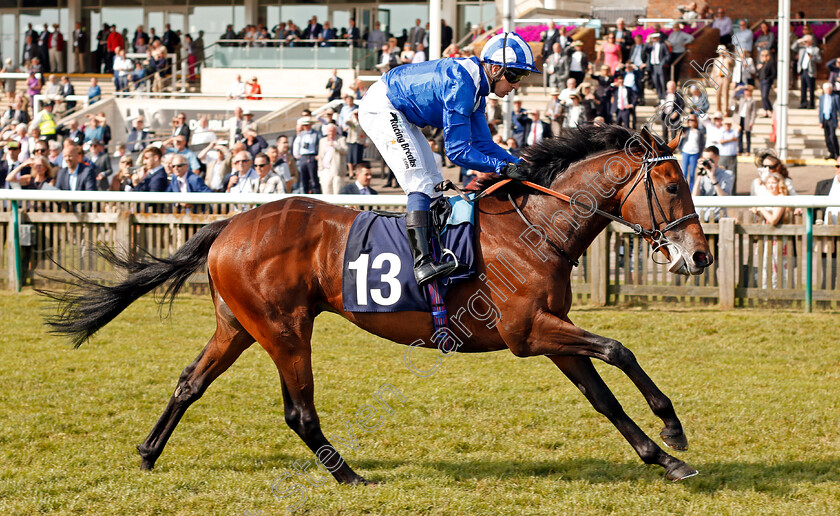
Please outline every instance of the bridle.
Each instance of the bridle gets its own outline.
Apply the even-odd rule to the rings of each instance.
[[[696,212],[691,213],[672,221],[669,220],[655,193],[651,176],[651,172],[656,163],[672,160],[678,161],[674,155],[646,158],[642,162],[642,166],[630,189],[619,204],[619,215],[614,215],[598,208],[590,206],[576,199],[529,181],[523,180],[518,182],[530,188],[562,200],[574,206],[578,206],[588,211],[630,228],[634,234],[646,239],[652,244],[651,254],[655,253],[668,245],[679,247],[665,236],[666,232],[671,231],[686,221],[699,218]],[[621,209],[640,182],[644,183],[651,225],[650,229],[643,228],[640,224],[632,223],[620,216]],[[475,202],[515,180],[507,178],[491,186],[474,197],[470,202]],[[533,226],[515,202],[509,193],[508,198],[517,213],[528,226]],[[549,241],[573,266],[578,266],[578,261],[574,259],[558,246]],[[654,208],[654,201],[665,226],[659,230],[657,226]]]

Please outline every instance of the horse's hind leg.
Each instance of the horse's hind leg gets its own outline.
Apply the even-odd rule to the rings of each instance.
[[[229,311],[223,301],[217,298],[217,325],[216,332],[198,356],[181,374],[177,386],[162,415],[143,443],[136,446],[142,458],[141,469],[152,469],[175,428],[188,407],[202,396],[204,392],[213,381],[233,364],[243,351],[255,341],[242,327]]]
[[[322,433],[319,418],[315,408],[310,339],[312,331],[312,319],[299,320],[291,316],[282,316],[278,320],[272,321],[273,328],[271,333],[276,336],[269,345],[261,343],[273,360],[281,376],[286,422],[315,454],[316,458],[334,477],[340,483],[355,484],[368,483],[364,478],[354,472]]]
[[[666,453],[649,438],[624,411],[619,403],[593,366],[590,358],[579,356],[548,356],[561,370],[582,392],[590,402],[595,410],[607,417],[628,441],[643,461],[648,464],[658,464],[666,469],[666,478],[675,481],[696,475],[697,471],[682,461]]]

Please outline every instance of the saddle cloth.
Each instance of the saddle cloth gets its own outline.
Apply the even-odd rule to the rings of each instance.
[[[362,312],[431,311],[427,290],[418,286],[413,273],[413,260],[406,236],[404,217],[383,216],[369,211],[359,213],[352,224],[346,245],[343,266],[343,307],[346,312]],[[476,272],[474,246],[474,215],[473,204],[465,201],[458,196],[447,199],[452,209],[440,237],[443,247],[454,253],[460,266],[455,274],[438,282],[440,286],[440,295],[445,298],[446,292],[453,284],[473,277]],[[442,254],[437,243],[433,237],[433,245],[439,258]],[[451,261],[453,257],[446,255],[443,260]]]

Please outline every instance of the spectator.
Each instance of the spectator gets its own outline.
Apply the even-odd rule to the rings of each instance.
[[[148,146],[144,150],[141,156],[143,161],[143,166],[145,173],[136,177],[133,182],[134,184],[133,191],[156,192],[162,192],[167,190],[169,182],[166,171],[162,163],[163,154],[159,148],[152,146]]]
[[[4,188],[7,187],[5,183],[10,172],[17,168],[21,161],[20,155],[21,151],[20,144],[14,141],[6,142],[5,148],[0,159],[0,183],[0,187]]]
[[[244,138],[243,142],[247,151],[253,156],[263,152],[268,147],[267,143],[263,137],[259,136],[254,126],[247,126],[243,134]]]
[[[678,6],[677,8],[682,14],[682,19],[687,20],[695,20],[700,18],[700,14],[697,10],[697,2],[690,2],[686,7]]]
[[[515,157],[519,157],[520,153],[518,146],[514,138],[511,137],[506,140],[506,146],[509,153]]]
[[[349,183],[341,188],[339,194],[362,195],[378,195],[378,192],[370,186],[372,178],[371,167],[370,163],[367,161],[363,161],[358,164],[356,178],[353,183]]]
[[[27,95],[29,98],[30,105],[34,105],[34,96],[41,93],[42,84],[40,79],[39,79],[34,71],[29,71],[29,77],[27,81]]]
[[[742,50],[736,48],[736,58],[734,61],[733,72],[731,82],[731,88],[734,88],[736,99],[741,97],[744,90],[747,85],[754,85],[754,78],[756,71],[753,59]]]
[[[731,44],[732,38],[732,20],[726,14],[725,8],[719,7],[717,10],[716,15],[712,24],[712,27],[718,29],[720,33],[720,44],[727,46]]]
[[[196,69],[198,61],[198,50],[194,41],[190,34],[184,34],[184,46],[186,54],[186,58],[188,73],[188,81],[192,83],[196,82]]]
[[[341,92],[343,85],[343,81],[338,75],[336,69],[332,69],[332,74],[328,80],[325,88],[329,91],[328,101],[336,100],[341,98]]]
[[[229,129],[229,141],[232,143],[240,139],[243,130],[245,126],[245,122],[243,114],[243,109],[238,106],[234,110],[234,116],[227,121],[227,125]]]
[[[348,93],[343,96],[343,103],[339,112],[339,116],[337,122],[342,131],[346,132],[346,124],[350,119],[353,112],[358,110],[358,106],[355,105],[355,100],[352,94]]]
[[[139,25],[135,31],[132,40],[132,47],[135,53],[145,53],[146,49],[144,45],[150,40],[148,34],[144,30],[143,26]]]
[[[320,137],[319,132],[312,130],[312,126],[313,120],[307,116],[298,120],[297,124],[300,128],[291,151],[298,160],[298,169],[300,173],[301,186],[303,193],[321,193],[321,186],[318,180],[318,141]]]
[[[684,111],[684,97],[677,93],[677,86],[675,81],[668,81],[666,85],[666,92],[664,97],[661,101],[657,114],[659,115],[662,129],[662,136],[667,143],[671,138],[676,136],[680,129],[681,123],[681,115]]]
[[[692,189],[692,196],[731,196],[734,185],[734,177],[731,171],[719,167],[719,152],[716,146],[709,146],[704,149],[697,168],[697,178]],[[727,216],[726,208],[701,208],[697,210],[702,222],[718,222],[721,216]]]
[[[686,24],[682,22],[675,23],[673,31],[668,35],[667,42],[671,49],[671,62],[674,68],[674,78],[679,79],[682,63],[681,57],[683,56],[687,49],[686,47],[694,42],[694,36],[685,32]]]
[[[567,105],[571,104],[569,97],[573,94],[577,93],[577,87],[578,83],[575,78],[570,77],[570,78],[566,80],[566,86],[560,93],[558,98],[562,102]],[[514,116],[521,113],[515,110]],[[513,105],[516,106],[516,100]],[[521,106],[521,101],[519,101],[519,105]]]
[[[569,76],[575,79],[576,83],[574,84],[580,84],[584,80],[589,64],[588,58],[586,54],[582,49],[583,43],[582,41],[575,41],[571,46],[569,54]]]
[[[4,127],[11,124],[13,125],[20,124],[27,124],[30,120],[28,113],[23,107],[23,100],[20,98],[14,100],[7,111],[5,112],[0,120],[0,126]]]
[[[287,193],[292,193],[293,189],[297,186],[299,190],[300,177],[297,166],[296,160],[291,151],[291,147],[288,136],[284,135],[278,136],[276,141],[277,145],[278,156],[274,163],[275,170],[281,160],[283,162],[288,166],[289,174],[291,178],[291,185],[287,189]],[[300,193],[300,191],[294,193]]]
[[[121,35],[116,30],[116,25],[111,25],[107,36],[106,45],[105,68],[105,74],[114,72],[113,63],[119,49],[124,48],[125,44]]]
[[[236,99],[243,99],[245,96],[246,88],[246,84],[243,82],[240,74],[237,74],[235,80],[229,87],[227,91],[227,100]]]
[[[106,64],[107,58],[107,39],[110,33],[110,26],[105,22],[102,29],[98,31],[96,38],[97,46],[95,53],[95,73],[102,73],[102,68],[103,64]]]
[[[381,24],[378,20],[374,25],[374,29],[369,32],[367,39],[367,47],[369,50],[380,49],[387,43],[387,37],[381,29]]]
[[[57,129],[56,118],[53,112],[54,106],[54,102],[50,100],[43,103],[42,106],[42,110],[37,114],[33,120],[33,125],[37,125],[40,137],[47,140],[55,140],[57,136]]]
[[[88,122],[85,127],[85,134],[84,141],[87,142],[95,139],[97,140],[104,141],[105,132],[104,129],[104,119],[98,115],[87,114]]]
[[[560,131],[564,109],[564,103],[559,100],[559,94],[560,92],[558,88],[553,88],[550,92],[551,98],[546,105],[545,112],[550,122],[552,134],[560,134]],[[491,99],[488,108],[492,105],[498,110],[497,120],[492,121],[491,126],[496,127],[502,123],[502,109],[497,99]],[[488,120],[491,118],[488,115]]]
[[[584,110],[579,93],[575,93],[569,96],[571,104],[564,107],[562,126],[563,129],[568,129],[575,128],[584,122]],[[551,138],[550,128],[549,133],[544,135],[543,138]],[[522,146],[526,147],[531,144]]]
[[[110,188],[111,178],[110,176],[113,172],[111,165],[110,157],[103,144],[97,140],[92,140],[89,145],[90,153],[90,158],[88,162],[91,163],[96,174],[97,190],[107,190]]]
[[[621,62],[621,47],[615,42],[615,33],[609,33],[601,44],[598,54],[597,60],[601,62],[610,69],[610,74],[614,74],[616,69],[616,65]]]
[[[718,55],[717,61],[717,65],[713,67],[712,77],[719,86],[716,95],[716,110],[728,115],[730,106],[730,78],[732,77],[735,66],[735,62],[729,55],[729,53],[724,45],[719,45],[716,50]]]
[[[52,175],[52,167],[46,158],[42,155],[38,155],[19,165],[5,179],[10,183],[18,183],[22,189],[33,189],[37,190],[46,189],[54,189],[55,179]]]
[[[663,99],[666,92],[666,84],[671,57],[670,52],[666,44],[660,42],[661,36],[659,33],[652,33],[649,37],[650,42],[647,55],[646,66],[655,90],[656,90],[658,99]]]
[[[390,51],[390,44],[384,44],[381,49],[379,62],[375,67],[383,74],[400,64],[397,56]]]
[[[836,205],[840,203],[840,158],[835,159],[835,174],[833,178],[822,180],[817,183],[815,191],[815,195],[823,195],[828,196],[828,200]],[[840,206],[833,206],[825,209],[823,218],[824,224],[837,224],[840,217]]]
[[[59,170],[56,182],[57,188],[61,190],[78,191],[96,191],[97,187],[94,169],[82,162],[84,157],[82,149],[77,145],[71,144],[65,146],[64,158],[65,166]]]
[[[172,122],[173,128],[171,136],[184,136],[188,143],[191,135],[191,131],[187,122],[185,113],[180,112],[173,118]]]
[[[569,66],[568,57],[561,47],[560,43],[553,43],[552,53],[548,55],[546,62],[546,70],[548,74],[548,78],[549,86],[558,90],[566,81],[569,77]]]
[[[766,51],[774,55],[776,51],[776,35],[770,31],[770,27],[768,23],[763,20],[760,25],[759,34],[755,40],[754,45],[759,53]]]
[[[682,155],[682,167],[684,175],[691,189],[693,189],[695,178],[695,173],[697,165],[701,152],[705,148],[706,138],[705,131],[699,124],[698,115],[693,113],[687,119],[688,127],[682,131],[679,145],[679,149]]]
[[[723,130],[718,141],[718,147],[719,163],[721,167],[732,172],[733,176],[733,181],[737,182],[737,161],[739,133],[738,129],[733,128],[733,120],[728,117],[723,120]]]
[[[58,141],[52,140],[54,141],[44,142],[48,144],[48,150],[47,159],[56,171],[59,168],[62,161],[62,157],[61,152],[62,148],[60,143]]]
[[[147,75],[147,67],[138,59],[134,64],[134,68],[128,78],[133,87],[134,91],[148,91],[149,82],[145,79]]]
[[[7,101],[12,102],[14,101],[16,90],[16,80],[12,78],[7,78],[3,81],[4,84]],[[0,70],[0,74],[12,73],[17,71],[13,65],[12,58],[6,58]]]
[[[144,117],[141,115],[134,120],[133,126],[127,138],[126,145],[127,152],[132,153],[142,151],[148,143],[150,138],[149,132],[144,128]]]
[[[309,23],[302,33],[302,38],[305,40],[316,40],[320,37],[323,30],[323,26],[317,21],[317,16],[312,16],[312,17]],[[313,43],[307,41],[306,46],[313,46]]]
[[[732,43],[737,52],[739,48],[748,54],[751,54],[753,49],[753,43],[754,35],[748,26],[747,19],[741,18],[738,23],[738,29],[733,32],[732,37]]]
[[[123,92],[128,90],[128,82],[130,73],[132,72],[134,67],[132,61],[126,57],[125,49],[121,48],[117,48],[112,66],[115,78],[115,85],[117,92]]]
[[[751,147],[751,135],[752,129],[756,116],[756,103],[753,97],[753,86],[747,85],[744,89],[744,95],[738,99],[736,109],[736,116],[739,117],[738,150],[741,155],[749,155]]]
[[[426,30],[424,28],[421,24],[421,19],[415,19],[415,25],[410,30],[407,43],[410,44],[410,49],[416,49],[418,44],[422,43],[424,38],[426,34]]]
[[[592,122],[600,110],[600,101],[597,99],[591,86],[588,82],[584,82],[581,86],[580,91],[582,96],[581,100],[581,104],[583,107],[583,122]],[[631,126],[635,128],[635,106],[631,113]]]
[[[195,192],[211,193],[212,191],[204,182],[200,177],[190,170],[190,167],[186,157],[182,155],[174,155],[170,165],[173,171],[173,176],[168,185],[167,191],[184,193]]]
[[[767,50],[761,50],[760,55],[760,61],[757,68],[759,83],[762,99],[762,104],[764,111],[764,117],[767,118],[771,117],[773,113],[773,109],[771,101],[771,93],[773,84],[776,78],[776,62],[771,57],[771,52]]]
[[[176,32],[171,29],[171,26],[168,22],[165,26],[165,30],[163,35],[161,39],[161,42],[166,49],[169,54],[173,54],[177,57],[179,53],[181,43],[180,38]]]
[[[43,67],[43,72],[47,73],[50,72],[49,49],[49,45],[50,33],[48,24],[44,23],[43,30],[38,37],[39,54],[38,55],[40,61]]]
[[[547,29],[542,38],[543,45],[542,54],[545,61],[551,53],[556,51],[554,47],[555,43],[560,43],[561,52],[568,44],[568,40],[565,42],[560,42],[561,32],[557,29],[553,20],[548,21]]]
[[[85,136],[84,132],[80,129],[79,124],[77,119],[72,119],[68,124],[66,129],[63,129],[62,132],[66,140],[70,140],[78,145],[82,145],[85,140]]]
[[[828,159],[834,160],[840,156],[840,150],[836,133],[838,122],[840,119],[840,98],[833,94],[833,85],[829,82],[822,84],[823,93],[819,99],[819,107],[818,111],[820,127],[824,130],[824,135],[827,149],[829,155]]]
[[[335,45],[334,40],[337,39],[337,34],[336,29],[332,27],[329,21],[325,21],[323,25],[323,29],[320,35],[316,38],[318,42],[318,46],[325,47],[331,47]]]
[[[345,159],[347,152],[347,147],[345,138],[338,133],[338,127],[334,124],[327,124],[325,131],[325,136],[318,141],[318,178],[321,188],[322,194],[337,194],[341,188],[346,167],[345,164]]]
[[[129,155],[124,155],[120,158],[118,166],[119,167],[117,172],[112,179],[108,189],[111,191],[131,191],[134,185],[132,183],[132,176],[134,164],[133,158]]]
[[[817,63],[821,62],[820,49],[814,43],[814,37],[809,34],[795,41],[792,47],[792,51],[797,52],[796,69],[800,76],[800,109],[814,109],[815,105],[815,86],[817,70]]]
[[[262,100],[262,92],[261,87],[256,76],[253,76],[247,84],[249,89],[247,93],[246,99],[251,100]]]
[[[411,61],[412,63],[416,63],[423,62],[427,60],[426,52],[425,51],[425,47],[423,43],[418,43],[416,47],[416,51],[415,51]]]
[[[403,45],[403,49],[400,55],[399,60],[401,64],[408,64],[412,62],[415,53],[412,49],[411,43],[406,43]]]
[[[235,154],[225,145],[218,144],[218,140],[208,144],[205,148],[200,151],[197,157],[204,166],[206,170],[204,177],[205,182],[212,191],[217,192],[222,192],[225,188],[224,180],[228,175],[232,168],[232,156]],[[244,145],[240,143],[235,143],[237,153],[243,149]]]
[[[183,156],[186,158],[190,166],[191,171],[196,174],[200,174],[200,163],[195,155],[191,150],[187,148],[187,137],[183,135],[177,135],[163,142],[163,146],[166,147],[166,153],[172,153]],[[167,146],[174,143],[173,147]]]
[[[754,214],[760,216],[764,224],[777,225],[782,222],[789,208],[781,207],[756,207],[749,210]],[[782,176],[776,173],[770,173],[764,181],[764,185],[765,195],[774,196],[787,196],[788,192],[785,186],[784,179]],[[774,241],[774,247],[776,242]]]
[[[75,109],[77,103],[73,100],[67,100],[68,97],[76,94],[68,75],[62,75],[61,80],[57,101],[63,105],[62,114]]]
[[[531,146],[540,143],[543,139],[551,137],[551,131],[550,124],[540,121],[540,110],[532,110],[529,114],[529,118],[523,122],[525,138],[524,139],[523,147]],[[578,97],[577,92],[571,96],[574,97]],[[568,119],[568,113],[566,117]]]
[[[265,154],[268,158],[271,171],[281,179],[275,192],[270,193],[291,193],[294,184],[291,177],[289,165],[279,156],[279,148],[275,145],[271,145],[266,150]],[[262,192],[262,180],[261,182],[261,194]],[[258,173],[261,171],[258,169]]]
[[[346,141],[348,148],[347,156],[348,176],[353,177],[356,165],[364,160],[364,151],[366,144],[366,137],[360,124],[358,118],[359,110],[353,110],[351,114],[344,124],[343,128],[346,134]]]
[[[55,73],[60,73],[64,72],[63,54],[65,46],[64,38],[59,29],[59,23],[53,23],[53,32],[49,35],[48,50],[51,71]]]
[[[99,85],[96,77],[91,78],[90,86],[88,90],[87,95],[89,100],[88,102],[90,106],[101,99],[101,89]]]
[[[624,78],[620,75],[615,78],[614,83],[610,90],[611,96],[610,109],[616,124],[625,127],[630,127],[630,117],[636,102],[636,95],[634,91],[624,85]],[[662,115],[670,118],[675,113],[678,119],[678,114],[672,110]],[[663,117],[663,127],[665,124]],[[676,95],[675,98],[680,98]]]
[[[257,175],[256,181],[249,184],[254,188],[253,193],[264,193],[271,194],[284,193],[284,182],[282,177],[273,170],[270,157],[264,153],[259,153],[254,158],[254,169]]]
[[[258,176],[252,165],[252,155],[246,151],[240,151],[233,157],[233,170],[226,182],[226,191],[230,193],[252,193],[258,190]]]
[[[202,115],[198,121],[198,127],[191,137],[190,141],[192,145],[205,145],[211,142],[216,141],[217,137],[215,132],[209,128],[209,121],[207,116]]]
[[[360,46],[361,34],[355,22],[355,18],[351,18],[347,21],[349,26],[346,33],[344,37],[348,42],[351,47],[355,48]]]
[[[633,41],[631,32],[626,27],[626,22],[624,18],[618,18],[616,21],[616,28],[614,33],[616,45],[617,43],[621,50],[620,62],[626,61],[629,56],[629,52],[632,41]]]

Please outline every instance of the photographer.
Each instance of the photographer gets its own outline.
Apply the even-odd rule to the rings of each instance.
[[[723,169],[718,166],[720,156],[718,148],[714,146],[709,146],[704,149],[697,166],[697,178],[694,184],[692,192],[692,196],[731,196],[734,186],[734,176],[731,171]],[[719,221],[721,214],[725,217],[727,214],[725,209],[715,207],[697,209],[702,222]]]

